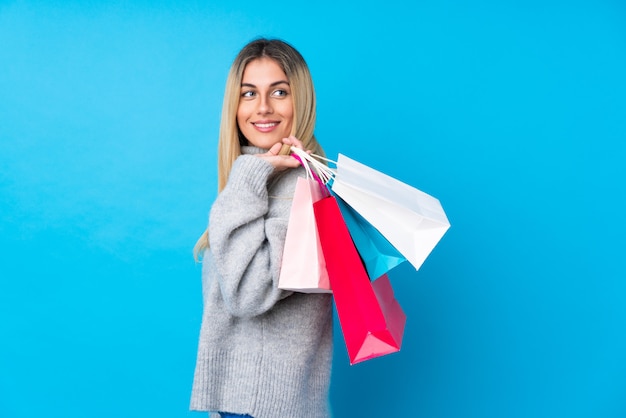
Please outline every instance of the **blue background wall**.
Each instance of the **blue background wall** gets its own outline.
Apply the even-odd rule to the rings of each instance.
[[[626,293],[624,259],[624,166],[626,131],[626,7],[622,1],[523,1],[353,2],[163,2],[0,1],[0,416],[9,418],[150,417],[200,416],[187,411],[201,311],[200,267],[192,261],[191,247],[204,228],[216,187],[215,154],[219,115],[226,72],[239,47],[258,35],[284,37],[303,53],[313,72],[319,99],[317,135],[332,158],[340,151],[440,198],[453,226],[418,272],[406,266],[393,271],[391,279],[408,318],[402,352],[349,367],[341,335],[337,331],[331,400],[337,418],[391,416],[446,418],[469,417],[626,417]]]

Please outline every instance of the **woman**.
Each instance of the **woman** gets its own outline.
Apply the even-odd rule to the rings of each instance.
[[[323,153],[313,134],[315,122],[315,95],[309,70],[302,56],[291,45],[279,40],[258,39],[246,45],[233,62],[227,80],[221,120],[218,154],[218,195],[210,210],[208,229],[196,244],[195,253],[203,256],[202,272],[204,307],[191,403],[191,410],[209,411],[211,417],[244,416],[258,418],[320,418],[329,416],[328,397],[332,349],[331,295],[295,293],[278,289],[277,285],[292,196],[297,178],[306,174],[298,161],[289,155],[279,155],[283,144]]]

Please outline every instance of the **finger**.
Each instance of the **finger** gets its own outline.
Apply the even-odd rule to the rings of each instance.
[[[283,143],[288,144],[295,146],[299,148],[303,148],[303,144],[299,139],[292,135],[291,134],[288,138],[284,138],[283,141]]]
[[[292,156],[287,157],[280,162],[281,165],[286,168],[295,168],[300,166],[301,164],[299,160],[292,155]]]
[[[299,139],[294,136],[289,137],[292,139],[293,143],[296,147],[301,148],[303,149],[304,147],[303,143]]]
[[[269,150],[268,153],[272,155],[280,155],[278,154],[282,151],[281,149],[283,145],[281,143],[277,143],[273,145],[272,146]]]

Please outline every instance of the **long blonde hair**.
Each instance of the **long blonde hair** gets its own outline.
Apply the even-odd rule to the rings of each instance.
[[[241,155],[241,146],[246,145],[247,141],[240,131],[236,120],[236,116],[239,103],[243,73],[247,65],[256,59],[265,58],[273,59],[284,71],[290,84],[294,107],[294,121],[291,134],[302,141],[305,149],[312,150],[314,154],[323,155],[323,150],[314,136],[314,131],[316,120],[316,103],[315,92],[311,75],[307,64],[302,56],[295,48],[284,41],[277,39],[259,38],[245,45],[236,57],[230,68],[226,83],[220,126],[218,148],[218,193],[224,188],[227,182],[229,174],[236,158]],[[207,228],[198,240],[194,247],[194,256],[197,260],[199,255],[209,246]]]

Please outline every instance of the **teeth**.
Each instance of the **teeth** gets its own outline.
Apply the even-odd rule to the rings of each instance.
[[[255,123],[255,126],[262,128],[268,128],[272,127],[276,125],[276,123]]]

